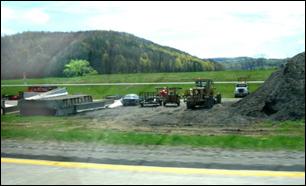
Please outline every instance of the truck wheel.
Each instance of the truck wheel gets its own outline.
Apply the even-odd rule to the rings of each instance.
[[[217,104],[220,104],[221,102],[221,98],[222,100],[221,94],[217,94]]]
[[[163,102],[163,106],[166,106],[166,102]]]
[[[213,107],[215,100],[213,98],[209,98],[205,104],[205,107],[209,109]]]
[[[180,102],[177,102],[177,106],[180,106]]]
[[[192,109],[193,108],[191,104],[188,102],[185,104],[187,105],[187,109]]]
[[[208,110],[209,109],[213,107],[213,103],[209,102],[207,105]]]

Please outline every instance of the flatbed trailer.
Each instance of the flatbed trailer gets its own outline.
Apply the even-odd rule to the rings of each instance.
[[[139,93],[140,105],[141,107],[148,106],[161,106],[162,104],[162,100],[158,94],[155,93],[157,92],[141,92]]]

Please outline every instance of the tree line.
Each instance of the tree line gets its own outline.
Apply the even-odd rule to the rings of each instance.
[[[222,64],[225,69],[234,70],[253,70],[260,69],[277,68],[283,65],[287,62],[287,59],[276,59],[270,58],[272,59],[262,58],[261,58],[241,57],[238,57],[234,58],[212,58],[207,60],[214,61],[215,61]]]

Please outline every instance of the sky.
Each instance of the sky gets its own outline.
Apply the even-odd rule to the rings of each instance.
[[[262,1],[258,2],[250,1],[223,1],[213,2],[205,1],[167,2],[163,1],[147,2],[90,1],[68,2],[62,1],[58,2],[28,1],[21,2],[7,1],[1,1],[1,36],[10,35],[27,31],[65,31],[63,32],[90,30],[110,30],[130,33],[136,36],[150,40],[158,44],[175,48],[201,58],[226,57],[234,57],[241,56],[275,58],[282,58],[291,57],[305,50],[305,1],[299,1]]]

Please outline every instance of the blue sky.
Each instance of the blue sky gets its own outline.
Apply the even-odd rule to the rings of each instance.
[[[12,2],[1,1],[1,35],[9,35],[26,31],[71,31],[94,30],[111,30],[131,33],[159,44],[176,48],[187,52],[200,58],[245,56],[279,58],[290,57],[305,50],[305,1],[293,2],[242,2],[152,2],[110,2],[104,1],[62,2]]]

